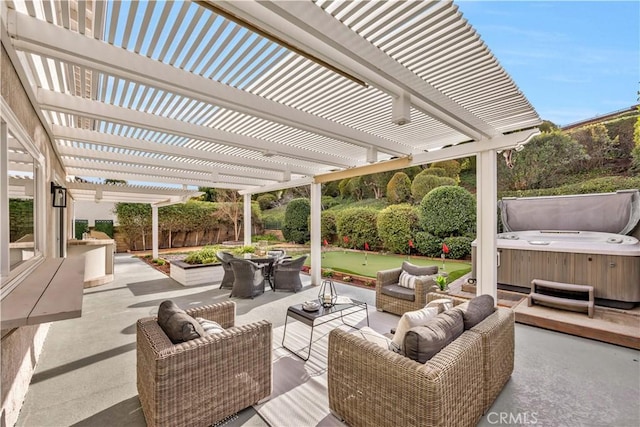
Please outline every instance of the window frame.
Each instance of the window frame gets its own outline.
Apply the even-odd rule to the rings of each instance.
[[[43,262],[45,256],[46,240],[46,168],[45,157],[38,148],[13,112],[4,98],[0,96],[0,124],[1,156],[0,173],[3,177],[0,187],[0,218],[2,218],[0,226],[0,301],[4,298],[22,282],[36,268]],[[8,163],[8,138],[9,132],[14,136],[34,160],[33,179],[34,223],[34,256],[13,268],[10,267],[9,250],[9,213],[8,174],[9,170]]]

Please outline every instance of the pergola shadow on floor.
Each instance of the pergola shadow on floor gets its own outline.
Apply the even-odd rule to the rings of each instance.
[[[161,301],[172,299],[184,308],[227,300],[229,291],[218,289],[218,284],[186,288],[137,259],[127,255],[117,255],[115,280],[112,284],[85,290],[82,318],[52,323],[42,354],[31,382],[17,425],[26,426],[145,426],[145,421],[136,395],[135,324],[136,319],[154,314]],[[636,426],[640,420],[640,352],[630,349],[523,325],[516,325],[516,353],[514,374],[490,410],[481,420],[480,425],[569,425]],[[286,307],[315,297],[319,288],[309,286],[309,277],[303,276],[304,289],[298,294],[268,291],[253,300],[236,300],[239,325],[266,318],[276,327],[283,325]],[[249,407],[226,425],[233,426],[263,426],[267,424]],[[372,290],[337,284],[338,292],[364,301],[374,306],[375,294]]]

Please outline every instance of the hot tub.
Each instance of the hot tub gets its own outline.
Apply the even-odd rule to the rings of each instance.
[[[502,222],[507,231],[497,235],[498,265],[498,288],[520,291],[528,293],[534,278],[559,282],[593,286],[597,304],[625,308],[631,308],[640,303],[640,241],[630,233],[638,232],[640,197],[637,190],[582,196],[569,196],[509,199],[503,199],[500,203]],[[471,277],[475,279],[475,241],[472,247],[473,268]],[[545,229],[527,229],[531,224],[544,225]],[[559,227],[575,226],[579,230],[567,230]]]

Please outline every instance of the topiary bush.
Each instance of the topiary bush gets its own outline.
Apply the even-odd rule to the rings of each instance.
[[[423,171],[425,174],[429,174],[441,177],[445,177],[447,176],[447,172],[444,168],[436,167],[433,166],[428,168]]]
[[[397,204],[409,202],[411,198],[411,181],[407,174],[403,172],[397,172],[389,181],[387,185],[387,191],[386,193],[388,202],[392,204]]]
[[[440,177],[430,174],[428,170],[425,170],[417,175],[414,179],[411,186],[411,192],[414,200],[418,203],[432,190],[440,186],[455,186],[457,183],[452,178],[444,177]]]
[[[323,211],[321,214],[321,237],[323,240],[325,239],[330,243],[334,242],[337,236],[336,215],[336,211]]]
[[[462,168],[460,163],[457,160],[453,159],[449,160],[437,162],[430,165],[430,168],[435,169],[443,169],[445,172],[445,176],[453,179],[457,181],[456,184],[458,183],[459,179],[459,175]]]
[[[420,215],[422,228],[435,236],[442,238],[475,234],[476,216],[476,202],[474,196],[464,188],[456,186],[443,186],[434,189],[423,198],[420,204]]]
[[[275,203],[277,199],[275,195],[269,193],[263,194],[262,194],[255,199],[258,203],[262,211],[269,209],[275,206]]]
[[[408,204],[399,204],[389,206],[378,213],[377,220],[377,231],[382,243],[384,249],[394,253],[407,253],[409,239],[412,239],[418,225],[418,215],[416,209]]]
[[[284,223],[282,230],[285,240],[297,243],[306,243],[310,238],[310,233],[308,223],[308,218],[310,214],[310,203],[308,199],[304,198],[300,198],[289,201],[285,212]]]
[[[336,218],[337,233],[342,246],[352,248],[363,249],[365,242],[369,245],[370,249],[379,248],[381,245],[376,226],[378,210],[369,208],[349,208],[338,212]],[[348,242],[344,242],[344,237],[348,237]]]
[[[426,232],[417,232],[415,238],[415,246],[417,251],[421,254],[430,257],[440,257],[442,250],[442,239],[431,234]]]
[[[473,240],[471,237],[465,236],[456,236],[454,237],[448,237],[444,239],[444,242],[448,248],[450,252],[445,257],[452,259],[465,259],[471,256],[471,244]]]

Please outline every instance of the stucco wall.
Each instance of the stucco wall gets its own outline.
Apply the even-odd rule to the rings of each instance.
[[[17,328],[13,330],[3,330],[2,335],[0,359],[1,373],[1,390],[2,402],[0,422],[2,426],[10,426],[15,424],[49,328],[49,324]],[[0,54],[0,93],[11,109],[32,141],[45,157],[45,165],[44,178],[46,183],[52,181],[55,175],[60,179],[64,179],[65,174],[56,156],[51,142],[25,91],[8,54],[3,44]],[[55,252],[55,209],[45,202],[47,207],[45,232],[47,237],[43,252],[45,256],[52,256]]]

